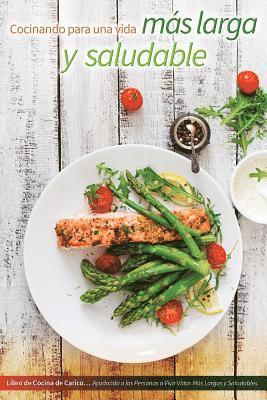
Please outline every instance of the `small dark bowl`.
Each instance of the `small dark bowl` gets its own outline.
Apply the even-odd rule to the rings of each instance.
[[[187,146],[182,143],[179,139],[177,135],[177,130],[179,126],[185,119],[189,119],[192,123],[197,122],[202,128],[204,135],[203,139],[196,145],[194,145],[195,150],[196,152],[200,152],[202,150],[209,144],[210,140],[211,132],[210,127],[207,121],[201,116],[197,114],[191,113],[186,113],[188,114],[183,114],[176,118],[170,128],[171,138],[173,144],[177,146],[179,151],[186,153],[192,153],[191,148],[191,146]]]

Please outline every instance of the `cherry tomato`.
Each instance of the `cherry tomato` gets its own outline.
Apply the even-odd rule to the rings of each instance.
[[[212,264],[211,268],[214,270],[218,270],[222,268],[222,265],[217,265],[213,266]]]
[[[156,314],[159,320],[163,323],[167,325],[171,325],[180,322],[183,316],[183,308],[181,302],[175,300],[171,300],[164,305],[158,310],[157,310]]]
[[[121,100],[122,104],[126,110],[132,112],[132,111],[136,111],[142,106],[143,102],[143,98],[141,93],[138,89],[132,88],[127,88],[122,92],[121,96]]]
[[[207,255],[208,260],[211,265],[213,269],[219,269],[226,261],[227,257],[226,252],[222,246],[220,244],[216,243],[211,243],[213,244],[208,245],[206,249]]]
[[[96,259],[95,264],[97,268],[98,269],[103,272],[105,272],[111,274],[119,272],[121,268],[121,263],[119,258],[115,255],[107,253],[104,253]]]
[[[106,213],[111,211],[112,201],[113,203],[113,197],[112,193],[109,188],[108,188],[104,186],[100,186],[96,191],[96,192],[97,197],[92,201],[94,202],[90,202],[90,194],[88,197],[89,205],[91,209],[94,213]]]
[[[238,84],[241,91],[246,94],[251,94],[255,92],[258,89],[259,85],[259,80],[258,75],[251,71],[243,71],[238,74],[237,79]]]

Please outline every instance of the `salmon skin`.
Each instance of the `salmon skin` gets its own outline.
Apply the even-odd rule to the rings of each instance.
[[[176,240],[181,238],[176,232],[159,225],[148,218],[139,214],[132,212],[113,212],[104,214],[92,214],[85,218],[73,219],[63,219],[58,221],[55,228],[57,238],[58,246],[64,248],[86,248],[100,245],[106,247],[116,244],[120,244],[128,242],[141,242],[158,243]],[[174,213],[184,225],[198,230],[202,233],[206,233],[210,232],[211,227],[209,219],[204,209],[198,208],[194,208],[189,210],[183,210],[175,211]]]

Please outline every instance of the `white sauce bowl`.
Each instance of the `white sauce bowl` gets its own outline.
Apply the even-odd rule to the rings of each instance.
[[[259,183],[257,178],[250,178],[248,173],[256,172],[256,168],[260,168],[262,170],[267,170],[267,150],[262,150],[250,154],[243,159],[235,168],[232,175],[230,185],[230,190],[232,201],[239,212],[248,219],[259,224],[267,224],[267,178],[263,178]]]

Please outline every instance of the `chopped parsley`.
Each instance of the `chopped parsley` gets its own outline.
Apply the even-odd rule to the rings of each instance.
[[[128,235],[132,233],[132,230],[127,226],[123,224],[122,227],[122,228],[126,235]]]

